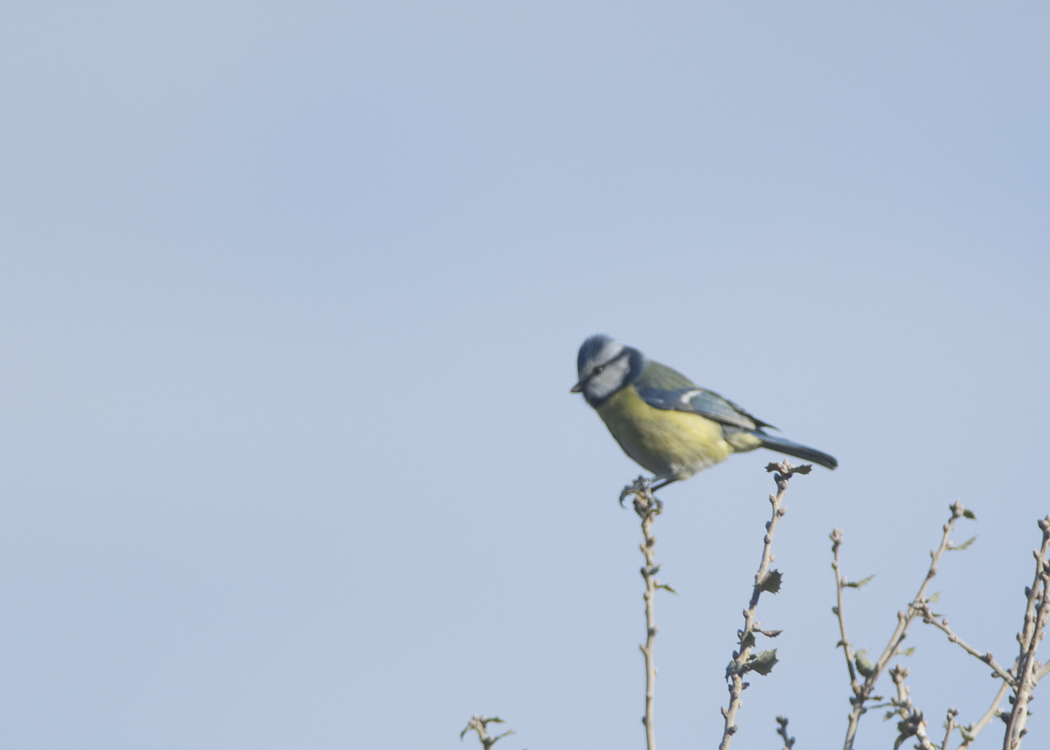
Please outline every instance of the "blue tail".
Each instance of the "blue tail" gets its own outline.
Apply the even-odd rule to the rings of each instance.
[[[762,441],[763,447],[800,459],[813,462],[832,470],[838,466],[838,462],[834,457],[812,448],[791,441],[780,437],[756,431],[752,433]]]

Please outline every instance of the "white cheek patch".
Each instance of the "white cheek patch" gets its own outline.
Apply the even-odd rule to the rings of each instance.
[[[590,379],[587,385],[587,391],[593,398],[602,399],[612,394],[622,386],[626,379],[630,366],[629,359],[624,356],[607,364],[602,373]]]
[[[625,379],[630,367],[629,359],[626,357],[621,357],[613,362],[606,368],[606,372],[610,375],[610,379],[615,380],[617,384],[622,383]]]

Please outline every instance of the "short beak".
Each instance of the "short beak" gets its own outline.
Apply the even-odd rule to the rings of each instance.
[[[584,385],[584,381],[580,381],[571,388],[570,393],[578,393],[583,391]]]

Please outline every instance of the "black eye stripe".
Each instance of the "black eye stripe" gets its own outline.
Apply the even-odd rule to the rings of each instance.
[[[628,351],[624,351],[607,362],[593,368],[590,377],[594,377],[602,373],[606,367],[608,367],[619,360],[628,357],[629,355]]]

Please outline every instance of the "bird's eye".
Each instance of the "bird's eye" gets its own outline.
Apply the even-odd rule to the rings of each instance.
[[[594,368],[593,373],[595,376],[599,375],[603,372],[604,368],[604,365],[601,365]]]

